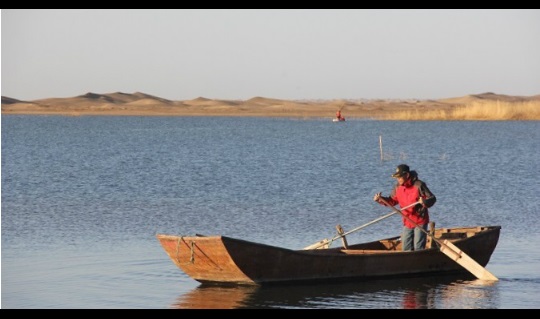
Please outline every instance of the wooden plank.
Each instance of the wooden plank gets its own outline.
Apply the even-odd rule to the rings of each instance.
[[[378,254],[394,254],[403,251],[393,250],[368,250],[350,249],[346,250],[344,249],[340,251],[348,255],[359,255]]]
[[[496,281],[499,279],[495,276],[469,256],[463,252],[456,246],[448,240],[444,240],[439,250],[462,266],[474,275],[479,279],[484,280],[491,280]]]
[[[330,240],[328,239],[324,239],[320,241],[304,248],[303,249],[303,250],[320,249],[328,249],[330,244]]]
[[[432,237],[434,237],[435,231],[435,222],[430,222],[429,225],[430,229],[429,232],[431,235],[426,237],[426,249],[432,248],[433,242]]]

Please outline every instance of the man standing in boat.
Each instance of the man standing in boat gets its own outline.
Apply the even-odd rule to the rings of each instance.
[[[436,201],[435,195],[430,191],[425,182],[420,180],[416,171],[410,171],[409,165],[401,164],[397,166],[395,173],[391,176],[397,179],[397,183],[392,190],[389,197],[383,197],[380,192],[374,195],[374,200],[385,207],[387,203],[392,206],[399,204],[402,208],[419,201],[419,204],[402,211],[403,215],[402,247],[403,251],[418,250],[424,249],[426,245],[426,234],[429,222],[429,215],[428,208],[433,206]],[[423,228],[426,232],[423,231],[417,227]],[[382,199],[386,202],[385,204]]]
[[[336,114],[336,119],[339,121],[344,121],[345,119],[341,114],[341,109],[337,111]]]

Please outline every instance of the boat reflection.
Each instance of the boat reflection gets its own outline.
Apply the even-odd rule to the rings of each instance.
[[[474,300],[483,300],[483,306],[486,300],[492,300],[496,294],[497,285],[492,282],[483,282],[462,274],[458,276],[444,276],[413,278],[376,280],[363,282],[309,285],[265,286],[215,286],[201,285],[189,292],[178,297],[170,307],[181,309],[223,309],[306,308],[317,308],[322,309],[337,308],[341,309],[368,308],[379,309],[383,308],[420,309],[453,308],[479,308]]]
[[[259,288],[255,286],[240,286],[236,287],[222,286],[206,286],[202,285],[179,297],[171,307],[172,308],[185,309],[233,309],[242,308],[245,306],[244,302],[248,297],[256,292]]]

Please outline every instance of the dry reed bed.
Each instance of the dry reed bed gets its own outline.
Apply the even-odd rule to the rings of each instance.
[[[463,106],[457,106],[449,110],[442,110],[438,109],[430,110],[408,110],[385,114],[381,119],[388,120],[400,120],[404,121],[411,120],[464,120],[487,121],[527,120],[540,120],[540,101],[515,102],[489,101],[484,102],[480,101],[467,104]]]

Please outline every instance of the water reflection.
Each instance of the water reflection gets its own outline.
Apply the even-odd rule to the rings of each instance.
[[[483,282],[464,275],[458,276],[444,276],[420,278],[391,279],[350,283],[307,285],[268,286],[261,287],[243,286],[234,287],[201,285],[189,292],[178,297],[171,308],[188,309],[202,309],[279,308],[317,308],[321,309],[336,308],[342,309],[367,308],[424,309],[447,308],[480,308],[486,304],[474,302],[482,300],[493,300],[493,294],[497,295],[497,284],[493,282]]]
[[[181,309],[235,309],[244,307],[244,302],[250,295],[255,293],[258,288],[256,287],[245,286],[233,287],[209,286],[200,286],[179,297],[171,307]]]
[[[498,308],[499,296],[497,282],[481,280],[474,278],[468,281],[452,283],[446,286],[440,286],[438,293],[439,308],[455,308],[474,309],[482,307],[485,308]],[[458,300],[459,304],[455,305]]]
[[[403,299],[402,306],[403,309],[428,309],[433,307],[428,306],[429,294],[425,291],[417,291],[411,290],[405,292]]]

